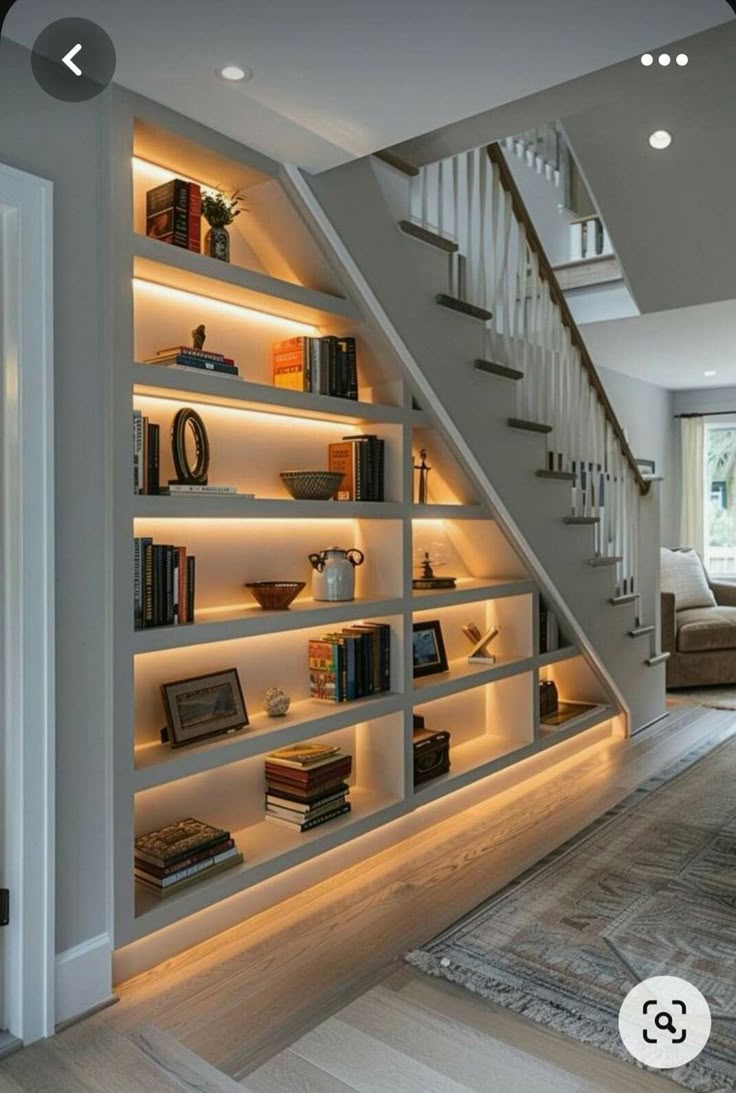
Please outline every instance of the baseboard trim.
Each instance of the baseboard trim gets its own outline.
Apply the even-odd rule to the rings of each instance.
[[[102,934],[56,955],[55,1012],[55,1025],[57,1029],[112,1003],[116,1000],[112,990],[112,946],[108,934]]]

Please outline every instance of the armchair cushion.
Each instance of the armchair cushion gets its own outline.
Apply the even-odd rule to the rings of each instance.
[[[674,594],[676,610],[679,612],[685,609],[716,606],[716,599],[709,586],[706,574],[700,557],[694,550],[677,550],[661,549],[661,591]]]
[[[710,581],[710,586],[719,605],[736,607],[736,584],[732,583],[719,583]]]
[[[683,653],[733,649],[736,650],[736,606],[716,606],[704,608],[695,608],[678,611],[676,616],[677,636],[677,651]]]

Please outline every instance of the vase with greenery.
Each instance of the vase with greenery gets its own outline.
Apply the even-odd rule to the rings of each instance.
[[[235,191],[228,199],[218,187],[214,192],[202,194],[202,214],[210,227],[205,237],[205,253],[209,256],[226,262],[230,262],[230,237],[227,229],[240,214],[243,210],[243,199],[240,191]]]

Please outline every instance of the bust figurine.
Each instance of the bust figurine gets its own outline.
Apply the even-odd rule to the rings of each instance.
[[[193,348],[197,350],[202,350],[206,339],[206,328],[204,324],[201,324],[192,330]]]

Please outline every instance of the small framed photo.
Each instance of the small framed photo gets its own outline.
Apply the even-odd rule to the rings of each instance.
[[[235,731],[248,725],[249,721],[237,670],[233,668],[219,672],[164,684],[160,686],[168,725],[161,735],[174,747],[190,744],[214,736]]]
[[[439,619],[430,621],[414,623],[413,634],[413,674],[414,678],[448,671],[448,666],[441,626]]]

